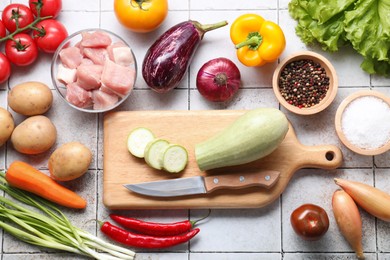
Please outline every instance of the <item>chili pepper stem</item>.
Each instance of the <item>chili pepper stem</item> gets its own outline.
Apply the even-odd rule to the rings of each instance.
[[[252,50],[257,50],[262,43],[263,39],[263,37],[258,33],[250,33],[245,41],[242,42],[236,45],[235,46],[236,49],[238,49],[242,47],[247,46]]]
[[[209,217],[211,213],[211,209],[209,209],[208,212],[209,213],[205,216],[201,218],[194,221],[190,221],[190,222],[193,228],[198,222],[199,222]]]

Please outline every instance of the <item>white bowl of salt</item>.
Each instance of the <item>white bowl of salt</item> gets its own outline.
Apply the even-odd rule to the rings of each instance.
[[[354,93],[343,100],[337,110],[335,118],[335,125],[337,134],[342,143],[351,150],[362,155],[378,155],[390,150],[390,97],[387,96],[379,92],[371,90],[363,90]]]

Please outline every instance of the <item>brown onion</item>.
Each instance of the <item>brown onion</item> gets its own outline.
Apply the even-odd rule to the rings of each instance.
[[[221,102],[230,100],[240,88],[240,83],[241,77],[240,72],[236,65],[229,59],[220,57],[209,61],[202,66],[198,72],[197,76],[196,85],[201,95],[205,98],[210,101],[217,102]]]

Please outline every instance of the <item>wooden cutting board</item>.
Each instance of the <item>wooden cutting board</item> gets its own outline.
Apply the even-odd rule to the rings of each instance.
[[[272,202],[279,197],[296,171],[302,168],[315,168],[334,169],[340,166],[342,162],[342,153],[338,147],[331,145],[305,146],[299,142],[291,125],[284,141],[273,153],[264,158],[248,164],[203,172],[200,171],[195,161],[194,148],[196,144],[218,133],[246,111],[230,110],[213,110],[209,111],[132,111],[112,112],[104,116],[104,160],[103,201],[105,206],[110,209],[162,209],[185,208],[251,208],[262,207]],[[281,174],[276,184],[269,190],[262,188],[255,187],[238,190],[221,190],[208,194],[166,198],[150,197],[136,194],[123,187],[124,184],[202,175],[225,174],[232,174],[242,172],[251,172],[259,170],[278,170]],[[189,155],[189,162],[185,170],[179,174],[172,174],[162,171],[155,170],[148,166],[143,159],[136,158],[129,153],[126,146],[126,139],[131,130],[140,126],[149,128],[157,137],[166,139],[172,143],[180,144],[187,148]]]

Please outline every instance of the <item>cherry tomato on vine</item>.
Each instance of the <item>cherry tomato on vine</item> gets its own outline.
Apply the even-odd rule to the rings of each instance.
[[[56,18],[59,14],[62,8],[62,0],[29,0],[29,5],[31,10],[36,17],[37,15],[37,7],[40,8],[40,16],[43,17],[48,16],[52,16],[52,18]]]
[[[143,33],[152,31],[158,28],[167,16],[168,10],[168,5],[167,0],[114,0],[114,11],[117,18],[120,23],[127,28],[132,31],[139,32]]]
[[[48,19],[40,22],[35,26],[40,30],[34,30],[33,34],[34,40],[41,51],[48,53],[54,53],[63,40],[69,35],[64,25],[60,22],[56,20],[52,19]]]
[[[1,19],[0,21],[0,38],[2,38],[6,36],[6,29],[3,22],[2,21]]]
[[[18,28],[22,28],[30,24],[34,21],[34,17],[33,14],[28,6],[21,4],[15,3],[13,4],[7,5],[4,9],[2,13],[2,19],[4,24],[6,28],[10,33],[14,32],[17,28],[16,23],[17,20],[18,22]]]
[[[314,204],[303,204],[292,212],[290,219],[291,224],[294,230],[302,239],[312,241],[320,239],[328,230],[329,226],[329,219],[327,214],[325,210],[321,207]]]
[[[26,66],[31,64],[35,61],[38,56],[38,49],[36,44],[30,35],[23,33],[19,33],[14,36],[14,40],[7,40],[5,46],[5,51],[7,58],[8,56],[9,61],[18,66]]]
[[[0,52],[0,83],[2,83],[6,81],[9,77],[11,73],[11,67],[10,63],[8,59],[4,54]]]

